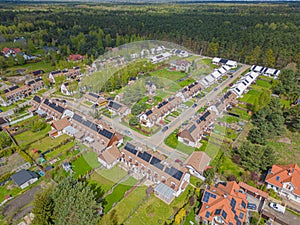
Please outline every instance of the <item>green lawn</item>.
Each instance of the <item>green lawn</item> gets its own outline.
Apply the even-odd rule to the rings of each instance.
[[[135,225],[139,224],[141,225],[164,224],[165,220],[169,223],[172,221],[173,217],[177,211],[178,210],[183,206],[188,195],[189,190],[193,189],[189,185],[186,190],[177,198],[174,199],[172,203],[168,205],[158,198],[156,197],[152,194],[135,212],[130,218],[123,223],[126,224]]]
[[[254,104],[257,98],[258,99],[260,96],[261,94],[262,93],[256,90],[250,90],[248,93],[244,94],[242,98],[239,98],[240,101],[245,102],[250,104]]]
[[[191,78],[188,78],[180,82],[179,83],[180,87],[184,87],[189,85],[194,82],[195,82],[195,80]]]
[[[184,102],[185,105],[189,107],[190,107],[194,104],[193,103],[192,101],[191,101]]]
[[[73,146],[74,148],[75,142],[76,141],[71,141],[64,145],[46,154],[45,156],[47,160],[54,158],[55,156],[61,153],[63,153],[68,150],[72,148]]]
[[[102,189],[106,192],[111,189],[111,188],[114,184],[118,182],[127,175],[127,172],[121,169],[120,167],[116,166],[109,170],[105,169],[97,169],[92,175],[90,179],[90,180],[91,183],[95,183],[102,187]]]
[[[273,86],[272,85],[270,82],[263,80],[257,79],[256,81],[256,85],[269,89]]]
[[[163,70],[158,70],[151,73],[150,73],[152,76],[156,76],[162,78],[164,78],[171,81],[176,81],[186,76],[186,74],[181,72],[175,71],[169,71],[166,69],[161,69]]]
[[[184,224],[182,225],[191,225],[190,221],[192,221],[195,225],[196,223],[195,218],[195,214],[194,209],[191,209],[185,220]]]
[[[124,198],[116,205],[115,209],[117,213],[118,216],[118,220],[120,224],[125,222],[126,219],[135,213],[136,209],[143,203],[146,197],[146,191],[147,187],[145,186],[138,186],[136,189],[125,198]],[[105,217],[109,218],[110,215],[110,211],[108,214],[103,217]]]
[[[113,205],[118,202],[122,199],[126,191],[130,190],[137,182],[133,177],[127,177],[129,178],[125,181],[119,184],[114,188],[113,192],[105,197],[106,204],[104,208],[104,212],[108,213],[107,212],[112,209]]]
[[[239,118],[246,120],[249,120],[251,117],[252,116],[248,114],[247,111],[234,107],[233,107],[231,111],[229,112],[236,114],[240,116]]]
[[[53,148],[57,146],[61,143],[70,138],[68,135],[64,134],[54,139],[48,136],[44,138],[37,141],[30,145],[28,150],[31,152],[32,149],[36,149],[42,152]]]
[[[230,157],[226,156],[224,156],[221,160],[221,162],[219,168],[219,173],[226,177],[230,177],[228,176],[233,175],[237,178],[239,178],[242,174],[244,171],[245,170],[238,165],[234,163]]]
[[[239,122],[239,118],[233,116],[227,115],[222,116],[224,117],[220,117],[219,116],[218,121],[223,122],[229,123],[230,124]]]
[[[80,157],[73,162],[72,163],[72,169],[74,170],[76,178],[77,177],[84,175],[92,169],[100,166],[100,164],[97,160],[97,154],[94,152],[90,151],[81,155]]]
[[[49,72],[56,69],[54,68],[56,67],[51,66],[51,62],[45,62],[41,61],[36,63],[31,63],[22,65],[18,65],[8,69],[12,70],[13,68],[13,70],[20,69],[27,69],[28,71],[29,72],[41,69],[45,71],[45,72]]]
[[[203,184],[203,181],[200,179],[192,175],[190,177],[190,183],[196,187],[201,187],[199,186]]]
[[[5,196],[9,196],[10,195],[14,197],[19,193],[23,190],[22,189],[18,187],[11,188],[9,187],[13,185],[13,181],[11,181],[9,182],[5,185],[4,186],[0,186],[0,202],[2,202],[5,198]]]
[[[178,129],[177,131],[177,129],[167,137],[164,142],[165,142],[165,144],[172,148],[176,149],[182,152],[187,154],[191,154],[192,152],[196,150],[196,148],[189,146],[186,145],[178,141],[177,136]]]
[[[14,137],[17,142],[21,145],[25,145],[34,141],[36,141],[46,136],[51,129],[50,124],[46,124],[46,127],[40,131],[38,132],[33,132],[29,130],[26,131],[15,136]]]

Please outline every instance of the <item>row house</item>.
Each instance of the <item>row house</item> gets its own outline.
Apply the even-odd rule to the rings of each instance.
[[[191,174],[204,181],[205,179],[203,176],[204,171],[207,169],[211,160],[211,159],[205,152],[201,151],[194,151],[188,158],[184,163],[184,166],[189,170],[190,174]]]
[[[80,75],[81,77],[81,68],[78,66],[74,67],[72,69],[68,69],[66,73],[65,74],[66,78],[69,79],[73,79],[71,80],[77,79]]]
[[[3,106],[7,106],[22,99],[23,99],[31,94],[31,91],[28,85],[24,85],[20,87],[18,85],[14,85],[16,86],[13,86],[4,90],[4,93],[5,99],[2,99],[2,104]]]
[[[199,141],[200,141],[204,133],[208,131],[210,127],[215,121],[217,117],[215,112],[211,110],[207,110],[202,114],[200,114],[196,120],[190,123],[184,128],[180,129],[177,135],[178,137],[178,141],[192,147],[200,147],[200,145]]]
[[[250,69],[251,71],[264,75],[271,77],[275,79],[278,79],[278,77],[281,71],[277,69],[265,67],[262,66],[252,65]]]
[[[77,130],[78,131],[74,134],[75,138],[76,138],[88,143],[92,147],[94,151],[99,152],[100,152],[104,149],[115,144],[119,146],[123,143],[123,136],[117,132],[111,127],[108,126],[102,122],[97,120],[96,122],[90,120],[83,116],[76,113],[74,113],[72,117],[70,119],[70,123],[73,128]]]
[[[210,110],[215,112],[217,116],[221,116],[223,112],[224,111],[230,106],[234,104],[237,97],[237,95],[233,92],[229,90],[229,91],[226,92],[220,99],[216,100],[215,104],[214,104],[208,108]]]
[[[199,217],[202,224],[206,224],[217,225],[222,224],[235,225],[239,225],[246,224],[247,220],[247,207],[248,203],[246,194],[239,185],[234,181],[224,183],[219,183],[214,186],[208,186],[204,191],[201,201],[201,207],[199,212],[197,216]]]
[[[185,189],[189,183],[190,175],[184,167],[177,168],[166,163],[163,156],[153,152],[147,151],[142,147],[138,147],[128,142],[121,150],[121,158],[120,160],[123,166],[140,178],[144,177],[151,181],[157,185],[154,190],[155,195],[164,201],[169,204],[174,198],[179,196]],[[170,190],[166,193],[165,190]]]
[[[28,81],[26,81],[24,85],[20,87],[17,85],[11,87],[4,90],[4,93],[5,99],[1,98],[1,105],[6,106],[7,106],[22,99],[26,98],[26,97],[35,93],[44,87],[44,83],[41,77]]]
[[[40,105],[39,108],[39,114],[46,114],[47,116],[47,118],[49,118],[53,120],[59,120],[62,116],[65,110],[65,108],[60,102],[56,101],[52,100],[54,101],[48,99],[44,99]]]
[[[167,115],[173,111],[177,109],[177,108],[182,102],[182,98],[177,96],[175,97],[171,97],[168,99],[160,103],[156,106],[149,110],[148,110],[140,115],[139,118],[141,124],[147,127],[152,127],[153,125],[161,120]]]
[[[33,112],[37,110],[42,102],[42,98],[38,96],[34,96],[32,100],[30,102],[31,107],[28,109],[28,112]]]
[[[126,106],[118,102],[113,101],[109,101],[109,102],[107,106],[108,110],[114,114],[114,115],[125,116],[131,113],[131,110]]]
[[[240,97],[250,86],[257,78],[259,75],[259,73],[251,71],[244,76],[231,87],[230,90],[235,94]]]
[[[172,53],[177,56],[180,57],[184,58],[182,57],[188,57],[189,55],[189,54],[186,50],[176,49],[172,49]]]
[[[212,64],[219,65],[225,65],[231,68],[237,68],[237,62],[232,60],[223,59],[223,58],[214,57],[212,60]]]
[[[210,74],[201,79],[201,81],[200,82],[206,87],[221,79],[222,77],[223,76],[227,74],[230,69],[230,67],[225,65],[224,65],[219,68],[214,70],[213,73]]]
[[[158,55],[151,57],[151,62],[154,64],[161,62],[162,62],[169,59],[172,55],[172,54],[168,52],[163,52],[165,53],[162,53]]]
[[[180,91],[176,94],[176,96],[181,97],[184,103],[185,102],[189,100],[189,99],[198,95],[204,88],[204,86],[200,83],[197,81],[185,87]]]
[[[44,89],[44,83],[41,77],[37,77],[39,78],[36,78],[27,82],[24,83],[29,86],[31,93],[32,94],[33,94],[42,89],[43,87]]]

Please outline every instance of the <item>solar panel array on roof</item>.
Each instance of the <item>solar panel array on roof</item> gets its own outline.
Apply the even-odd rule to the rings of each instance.
[[[39,103],[41,102],[41,98],[38,96],[34,96],[33,100]]]
[[[89,93],[90,96],[97,98],[99,98],[99,95],[93,93]]]
[[[153,111],[152,110],[148,110],[145,114],[148,116],[152,114]]]
[[[165,170],[166,173],[178,180],[181,180],[181,178],[183,174],[183,172],[179,170],[175,169],[177,168],[171,167],[172,168],[166,167]]]
[[[126,150],[130,152],[135,155],[136,155],[137,151],[135,148],[135,146],[130,143],[126,143],[125,147],[123,148]]]
[[[78,66],[74,67],[75,70],[80,69],[80,68],[81,67]]]
[[[10,92],[11,91],[18,89],[20,87],[17,85],[14,86],[9,88]]]
[[[142,159],[147,162],[149,162],[151,158],[151,154],[148,153],[144,151],[145,152],[140,152],[138,153],[138,157]]]
[[[162,103],[158,104],[158,107],[157,108],[159,109],[168,103],[167,101],[163,101]]]
[[[194,124],[188,129],[189,133],[191,133],[196,129],[196,125]]]
[[[154,156],[153,156],[150,162],[150,164],[156,167],[161,170],[163,170],[163,166],[164,167],[161,163],[161,160],[158,159]]]
[[[203,196],[203,201],[207,203],[208,203],[210,197],[211,197],[215,199],[216,199],[216,195],[206,191]]]
[[[242,203],[241,204],[243,208],[246,208],[246,204],[242,199]]]
[[[26,84],[29,85],[29,86],[33,84],[34,83],[36,82],[33,80],[30,81]]]
[[[225,93],[224,98],[227,99],[231,94],[231,92],[229,91]]]
[[[50,107],[56,111],[62,113],[63,113],[65,109],[64,108],[60,106],[55,104],[56,103],[52,103],[47,99],[45,99],[44,104],[48,105]]]
[[[61,71],[59,70],[55,71],[52,71],[51,74],[53,75],[61,73]]]
[[[113,101],[110,101],[108,107],[110,107],[116,110],[118,110],[123,106]]]
[[[225,64],[229,61],[227,59],[223,59],[223,57],[220,61],[220,63]]]
[[[111,139],[113,135],[113,133],[105,129],[101,129],[103,130],[99,130],[98,133],[105,137],[109,139]]]

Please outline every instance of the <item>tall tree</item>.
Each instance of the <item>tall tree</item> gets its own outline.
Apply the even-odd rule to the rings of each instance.
[[[98,209],[102,206],[99,204],[97,204],[96,199],[97,194],[88,186],[83,182],[79,182],[71,176],[64,180],[54,189],[52,193],[52,197],[54,201],[54,213],[55,217],[54,220],[55,224],[60,225],[67,225],[71,224],[84,225],[91,225],[96,224],[99,220]]]
[[[33,206],[34,220],[32,221],[32,225],[49,225],[54,224],[53,218],[54,218],[53,212],[54,208],[54,203],[52,198],[51,197],[51,189],[47,189],[37,194],[36,194],[33,202]]]

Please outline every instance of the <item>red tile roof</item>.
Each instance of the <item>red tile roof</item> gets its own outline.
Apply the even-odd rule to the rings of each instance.
[[[273,165],[271,170],[264,181],[268,183],[281,188],[283,187],[283,183],[289,182],[290,183],[294,186],[294,194],[296,194],[300,196],[300,169],[298,165],[296,164],[291,164],[287,165]]]
[[[81,60],[85,57],[79,54],[71,54],[68,58],[68,60],[77,61],[77,60]]]
[[[211,186],[206,189],[203,195],[202,202],[202,206],[199,212],[199,216],[200,216],[202,220],[212,221],[218,218],[223,220],[227,224],[231,223],[234,224],[243,224],[246,220],[247,206],[248,202],[246,198],[246,194],[241,190],[239,185],[234,181],[223,184],[220,183],[216,186]]]
[[[243,182],[239,182],[240,187],[245,190],[249,191],[263,197],[263,198],[267,199],[269,195],[268,193],[258,189],[247,184]]]

